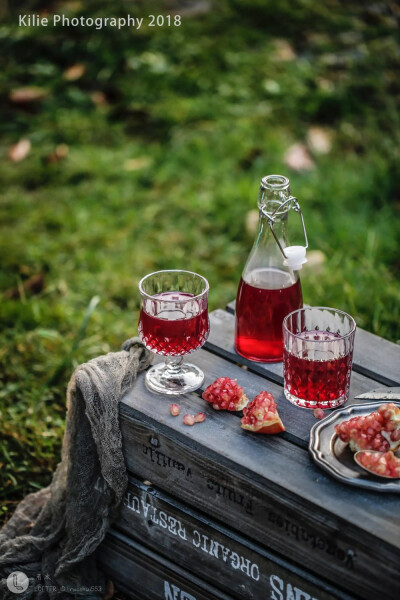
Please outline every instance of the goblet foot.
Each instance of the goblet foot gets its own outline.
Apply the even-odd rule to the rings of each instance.
[[[146,387],[150,390],[154,392],[170,395],[179,395],[194,391],[200,387],[204,380],[204,372],[196,366],[190,363],[182,363],[183,358],[173,359],[168,357],[165,363],[158,364],[152,367],[147,371],[145,379]]]

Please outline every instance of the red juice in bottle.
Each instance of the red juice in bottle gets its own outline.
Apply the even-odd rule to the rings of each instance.
[[[284,350],[284,369],[285,389],[291,396],[291,401],[305,408],[332,408],[342,404],[342,399],[347,397],[350,383],[352,360],[352,352],[342,356],[335,356],[331,352],[329,359],[321,359],[311,348],[309,354],[306,349],[306,344],[301,344],[301,357]],[[300,340],[335,342],[340,337],[333,332],[319,331],[306,331],[296,335]]]
[[[171,291],[155,295],[142,306],[140,313],[138,329],[144,344],[151,350],[160,354],[172,356],[179,356],[193,351],[200,347],[208,337],[209,328],[208,309],[203,309],[197,300],[189,301],[193,294]]]
[[[282,325],[284,317],[294,310],[302,307],[302,292],[299,278],[294,281],[289,272],[274,268],[254,269],[246,276],[246,280],[240,280],[236,303],[236,322],[235,345],[236,351],[247,359],[263,362],[277,362],[283,359],[283,342]]]

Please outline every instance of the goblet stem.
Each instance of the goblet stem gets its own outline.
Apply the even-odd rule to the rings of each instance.
[[[166,356],[165,361],[166,370],[168,375],[170,376],[174,376],[179,375],[182,371],[181,365],[182,365],[183,360],[183,356]]]
[[[153,391],[165,394],[171,394],[175,395],[187,393],[198,389],[202,384],[204,380],[204,373],[195,365],[183,362],[183,356],[165,356],[165,363],[158,363],[146,372],[146,384],[149,389]]]

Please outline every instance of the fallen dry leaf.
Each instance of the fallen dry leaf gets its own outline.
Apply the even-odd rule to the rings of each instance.
[[[305,145],[301,143],[296,143],[289,148],[284,155],[284,159],[285,165],[293,170],[298,171],[308,171],[313,169],[315,165]]]
[[[129,159],[125,161],[124,166],[125,170],[130,171],[135,171],[147,167],[151,164],[152,160],[150,157],[140,157],[142,158],[137,158]]]
[[[69,152],[69,147],[65,144],[58,144],[54,152],[46,156],[45,159],[46,164],[53,164],[58,163],[63,160],[65,159]]]
[[[61,144],[57,145],[55,152],[57,156],[61,159],[66,157],[67,156],[69,152],[69,148],[67,144]]]
[[[317,84],[320,89],[325,92],[329,93],[333,92],[335,87],[334,82],[326,78],[321,77],[316,79]]]
[[[307,142],[311,151],[317,154],[327,154],[330,152],[332,145],[332,134],[327,129],[318,126],[314,126],[309,128],[307,135]]]
[[[92,102],[97,106],[104,106],[108,104],[107,98],[105,94],[101,91],[93,91],[91,95]]]
[[[274,46],[273,57],[275,60],[282,61],[290,61],[296,59],[296,54],[291,45],[287,40],[283,39],[276,39],[274,42]]]
[[[45,280],[44,273],[38,273],[25,280],[22,285],[16,286],[7,290],[3,294],[4,298],[11,299],[16,299],[20,298],[22,292],[27,292],[33,294],[38,294],[44,289],[45,285]]]
[[[8,152],[8,158],[14,162],[20,162],[26,158],[31,150],[31,144],[29,140],[24,138],[12,146]]]
[[[188,18],[202,16],[210,12],[212,6],[210,2],[206,0],[198,0],[200,1],[190,3],[186,6],[182,6],[181,3],[177,3],[176,11],[174,10],[172,14],[178,14],[184,18]]]
[[[82,64],[78,63],[74,65],[73,65],[64,71],[63,76],[64,79],[68,81],[75,81],[81,78],[85,72],[87,68]]]
[[[26,87],[13,89],[9,95],[9,99],[14,103],[19,104],[27,104],[35,102],[41,100],[47,96],[48,92],[42,88],[34,86],[30,87]]]
[[[31,149],[31,143],[29,139],[23,138],[10,148],[8,154],[9,157],[12,162],[20,162],[26,158],[29,153]]]

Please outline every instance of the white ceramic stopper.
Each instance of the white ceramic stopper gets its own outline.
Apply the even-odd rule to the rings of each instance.
[[[294,270],[301,270],[303,264],[307,262],[306,253],[306,248],[302,246],[291,246],[285,248],[284,251],[286,258],[284,261],[284,265],[288,266]]]

